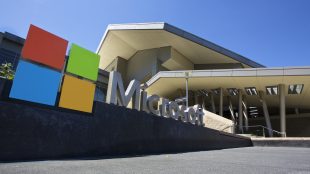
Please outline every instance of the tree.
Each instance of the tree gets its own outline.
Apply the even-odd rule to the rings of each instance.
[[[12,67],[13,67],[11,63],[6,63],[8,62],[4,63],[0,66],[0,76],[6,79],[12,80],[14,77],[15,72],[14,71]]]

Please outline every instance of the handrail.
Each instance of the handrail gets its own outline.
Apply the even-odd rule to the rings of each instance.
[[[281,135],[285,135],[283,136],[286,137],[286,132],[282,132],[271,129],[266,127],[262,125],[254,125],[250,126],[247,126],[248,127],[263,127],[261,128],[266,129],[274,132]],[[242,127],[246,127],[246,126],[242,126]]]
[[[230,127],[234,127],[236,125],[231,125],[227,126],[220,130],[223,131],[228,128]]]
[[[285,138],[286,136],[286,132],[282,132],[271,129],[268,128],[262,125],[254,125],[250,126],[241,126],[244,128],[249,127],[247,128],[252,127],[259,127],[263,128],[264,131],[264,129],[269,130],[278,134],[283,135],[284,135]],[[223,131],[228,128],[230,127],[234,127],[236,125],[229,125],[231,126],[227,126],[220,131]],[[265,137],[265,131],[263,132],[264,134]]]

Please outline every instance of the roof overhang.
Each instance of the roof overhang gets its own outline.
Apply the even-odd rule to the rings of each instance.
[[[227,63],[242,63],[246,67],[264,67],[264,66],[238,54],[192,34],[166,23],[160,22],[162,23],[145,23],[123,24],[112,24],[108,26],[102,39],[98,47],[97,52],[101,57],[100,68],[104,69],[106,67],[118,56],[128,59],[138,51],[141,50],[171,46],[186,57],[195,64],[204,64]]]
[[[262,68],[240,69],[209,70],[179,71],[163,71],[158,73],[147,82],[148,87],[147,90],[149,94],[157,94],[163,97],[172,98],[179,98],[177,90],[181,89],[185,90],[185,79],[188,78],[189,90],[199,90],[204,89],[210,92],[212,89],[223,88],[224,90],[224,95],[228,96],[227,88],[232,88],[241,89],[244,91],[245,87],[255,87],[257,91],[266,91],[266,86],[275,86],[281,84],[285,84],[286,105],[291,107],[310,108],[310,67],[287,67],[283,68]],[[288,85],[293,84],[305,84],[301,94],[288,94]],[[279,99],[278,95],[268,95],[266,98],[268,106],[279,106]],[[261,105],[258,95],[250,96],[245,94],[247,98],[248,103],[254,105]],[[237,101],[237,95],[234,100]]]

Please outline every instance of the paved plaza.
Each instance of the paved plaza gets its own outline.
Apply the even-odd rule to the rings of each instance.
[[[38,173],[42,174],[52,174],[59,173],[74,174],[113,173],[117,174],[128,173],[144,173],[148,174],[153,173],[164,173],[162,174],[173,173],[177,174],[186,173],[247,173],[245,174],[258,173],[310,173],[310,148],[271,147],[249,147],[247,148],[242,148],[208,151],[172,154],[168,154],[128,157],[91,159],[76,159],[54,160],[23,162],[3,163],[0,164],[0,173],[11,174],[23,173],[24,174],[34,174]]]

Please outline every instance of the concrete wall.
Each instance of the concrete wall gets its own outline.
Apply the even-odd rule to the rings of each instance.
[[[203,118],[204,118],[204,121],[205,127],[213,129],[230,133],[233,133],[234,128],[232,126],[234,125],[232,121],[223,117],[213,113],[206,110],[203,110],[203,111],[205,114]]]
[[[126,74],[126,77],[124,77],[125,84],[128,84],[131,79],[136,79],[142,82],[146,82],[148,80],[158,72],[164,70],[190,70],[194,69],[194,64],[176,50],[169,46],[165,47],[143,50],[137,51],[135,55],[128,59],[126,66],[126,73],[119,71],[122,74]]]
[[[54,107],[38,107],[37,105],[21,103],[0,101],[0,160],[21,160],[44,159],[67,157],[84,157],[108,155],[163,153],[191,151],[205,150],[251,146],[252,142],[247,138],[243,138],[203,127],[196,126],[171,119],[156,116],[123,107],[116,106],[103,103],[95,103],[94,114],[89,114],[62,109]]]
[[[129,82],[128,83],[127,76],[127,69],[128,61],[125,59],[120,57],[116,57],[105,69],[104,71],[110,72],[112,71],[116,71],[120,73],[122,77],[123,81],[123,83],[127,86]]]
[[[176,50],[174,48],[170,47],[165,47],[165,51],[166,49],[168,53],[170,53],[169,57],[165,60],[162,60],[162,66],[170,70],[193,70],[194,68],[194,64],[184,56]]]
[[[134,79],[138,80],[142,82],[149,79],[150,78],[157,73],[157,64],[158,50],[157,48],[155,49],[151,49],[138,51],[135,55],[128,60],[127,67],[126,81],[130,81],[130,80]]]
[[[128,83],[127,76],[127,71],[128,61],[126,59],[119,57],[118,56],[115,60],[116,62],[115,67],[116,68],[110,71],[116,71],[120,73],[121,73],[121,75],[125,85],[127,86],[129,82]]]
[[[136,79],[143,83],[150,79],[153,76],[160,71],[175,70],[190,70],[194,69],[194,64],[184,56],[170,46],[165,47],[157,48],[136,51],[136,53],[127,60],[120,57],[117,57],[104,69],[109,72],[112,71],[117,71],[121,73],[125,86],[127,86],[132,79]]]

